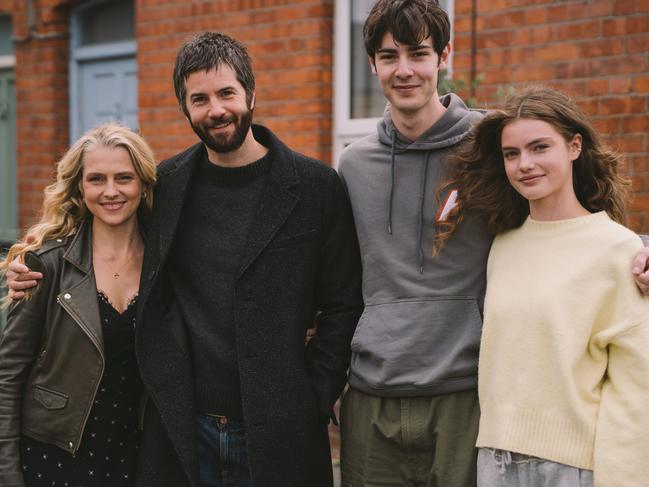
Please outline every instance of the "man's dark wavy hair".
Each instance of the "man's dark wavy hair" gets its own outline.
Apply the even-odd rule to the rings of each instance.
[[[436,0],[378,0],[370,12],[363,29],[365,48],[368,56],[372,59],[379,48],[386,33],[391,33],[395,40],[401,44],[408,45],[417,45],[429,35],[432,39],[434,51],[440,56],[449,42],[451,29],[450,23],[447,13],[441,8]]]
[[[200,71],[208,71],[224,65],[228,66],[235,72],[237,79],[245,89],[248,107],[251,104],[255,89],[255,79],[251,59],[247,50],[243,44],[229,36],[218,32],[204,32],[187,41],[178,51],[174,66],[173,77],[174,89],[179,105],[187,117],[189,116],[186,106],[186,80],[192,73]]]

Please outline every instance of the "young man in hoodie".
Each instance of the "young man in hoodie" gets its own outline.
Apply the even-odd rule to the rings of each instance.
[[[440,98],[436,88],[440,70],[445,68],[451,51],[449,18],[434,0],[378,0],[364,25],[364,39],[370,65],[389,104],[376,132],[350,145],[341,156],[339,169],[351,199],[362,256],[365,309],[352,342],[352,359],[349,378],[350,387],[342,403],[342,473],[344,486],[387,485],[422,485],[450,487],[470,487],[476,484],[476,451],[474,447],[478,428],[477,365],[485,284],[485,270],[491,239],[482,224],[468,216],[436,257],[432,253],[436,221],[443,220],[454,206],[456,192],[449,191],[438,201],[435,194],[445,175],[447,159],[482,113],[469,110],[460,98],[451,93]]]

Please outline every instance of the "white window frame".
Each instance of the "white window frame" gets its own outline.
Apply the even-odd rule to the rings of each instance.
[[[333,166],[337,167],[339,157],[344,147],[354,141],[375,131],[379,118],[351,118],[350,112],[351,72],[350,68],[351,56],[351,11],[350,0],[335,0],[334,29],[334,72],[333,107],[334,111],[333,118]],[[451,25],[453,27],[454,11],[454,0],[446,0],[448,7],[447,11]],[[448,62],[447,75],[450,78],[452,71],[452,55]],[[451,35],[451,43],[453,39],[453,29]]]
[[[15,64],[15,56],[13,55],[0,55],[0,69],[5,68],[14,68]]]

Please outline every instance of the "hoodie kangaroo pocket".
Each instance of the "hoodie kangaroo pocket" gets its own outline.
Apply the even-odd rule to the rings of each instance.
[[[351,344],[352,353],[351,374],[353,378],[376,390],[386,389],[401,390],[424,389],[451,388],[452,381],[474,380],[477,375],[477,366],[482,320],[477,299],[462,296],[398,301],[382,304],[366,305]]]

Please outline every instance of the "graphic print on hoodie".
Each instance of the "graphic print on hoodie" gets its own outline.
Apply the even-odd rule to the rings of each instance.
[[[480,120],[482,113],[468,109],[459,97],[450,93],[439,99],[447,109],[439,120],[416,141],[407,140],[394,127],[387,107],[376,133],[359,140],[347,147],[340,157],[339,172],[349,192],[361,251],[365,308],[352,341],[352,357],[349,382],[354,387],[372,395],[398,397],[451,393],[477,387],[477,361],[481,331],[487,257],[492,240],[482,223],[468,215],[436,258],[432,254],[436,222],[449,204],[451,193],[442,195],[442,208],[436,200],[436,192],[445,175],[447,157],[464,138],[473,124]]]

